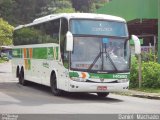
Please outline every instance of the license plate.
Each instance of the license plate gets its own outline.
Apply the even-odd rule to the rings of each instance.
[[[102,91],[103,91],[107,90],[107,86],[97,86],[97,90]]]

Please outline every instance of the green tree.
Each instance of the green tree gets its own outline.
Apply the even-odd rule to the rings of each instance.
[[[0,17],[7,21],[11,24],[16,26],[20,24],[28,23],[34,20],[35,18],[39,17],[41,16],[39,16],[42,11],[43,13],[43,8],[49,4],[50,4],[49,0],[0,0]]]
[[[13,30],[13,26],[11,26],[8,22],[4,21],[1,17],[0,19],[0,46],[5,45],[11,45],[12,43],[12,38]]]
[[[76,11],[83,12],[90,12],[90,11],[92,4],[92,0],[71,0],[73,8],[75,8]]]
[[[103,6],[105,2],[106,4],[107,0],[71,0],[73,8],[75,8],[76,11],[83,12],[94,12],[99,8]]]
[[[14,4],[15,6],[14,2],[15,4],[14,0],[0,0],[0,17],[9,22],[9,23],[13,23],[14,19],[13,21],[14,17],[12,13]]]
[[[35,18],[40,17],[40,13],[44,10],[42,9],[45,5],[46,7],[49,3],[48,1],[50,0],[15,0],[15,5],[12,7],[14,7],[13,14],[17,21],[16,20],[16,24],[23,24],[27,23],[32,22]]]
[[[41,16],[48,15],[48,14],[61,13],[72,13],[76,11],[74,10],[76,9],[72,8],[72,5],[70,1],[68,0],[48,0],[48,5],[43,8],[43,13],[42,11]]]
[[[0,0],[0,18],[2,18],[7,21],[12,25],[16,26],[20,24],[24,24],[32,22],[35,18],[41,17],[46,15],[58,13],[64,13],[83,12],[95,12],[99,7],[103,6],[106,1],[107,0]]]

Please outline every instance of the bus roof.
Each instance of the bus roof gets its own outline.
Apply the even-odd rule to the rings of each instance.
[[[15,28],[15,30],[18,29],[25,27],[30,26],[41,23],[48,21],[49,21],[60,18],[65,18],[69,20],[70,19],[74,18],[87,19],[95,19],[99,20],[97,19],[104,20],[111,20],[123,22],[126,22],[123,18],[115,16],[103,14],[86,13],[85,13],[62,13],[58,14],[53,14],[42,17],[36,19],[31,23],[24,25],[20,25]]]

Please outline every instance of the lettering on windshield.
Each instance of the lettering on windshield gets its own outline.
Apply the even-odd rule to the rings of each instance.
[[[96,20],[72,20],[71,25],[71,31],[73,34],[77,34],[92,35],[99,35],[112,36],[116,36],[121,37],[128,36],[128,34],[126,30],[126,24],[121,22],[109,21],[105,20],[107,21],[98,20],[94,21]]]
[[[111,28],[104,28],[100,27],[102,28],[98,27],[94,27],[93,26],[92,31],[102,32],[106,32],[104,31],[109,32],[113,31],[113,29]]]

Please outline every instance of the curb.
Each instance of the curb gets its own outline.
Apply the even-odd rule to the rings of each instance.
[[[126,92],[118,93],[117,92],[113,94],[116,94],[125,96],[129,96],[142,98],[151,99],[160,100],[160,93],[142,93],[138,91],[130,91]],[[153,96],[153,94],[154,94],[154,95]]]
[[[160,96],[156,96],[146,95],[137,94],[134,94],[130,96],[137,97],[150,99],[153,99],[160,100]]]

